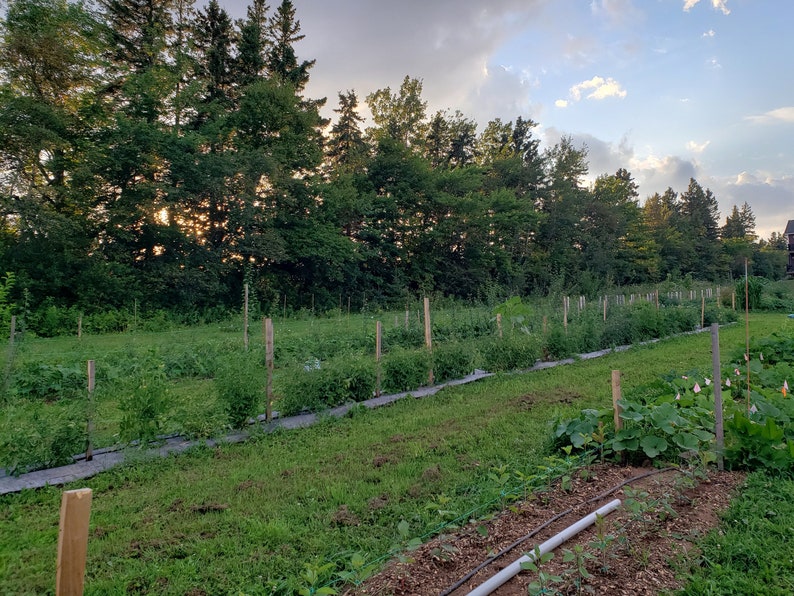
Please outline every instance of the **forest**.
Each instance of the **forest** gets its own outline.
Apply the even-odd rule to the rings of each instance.
[[[307,98],[304,93],[315,60],[298,57],[294,45],[302,39],[299,19],[291,0],[269,7],[265,0],[253,0],[244,19],[235,20],[214,0],[199,8],[190,0],[99,0],[95,3],[61,0],[10,0],[0,26],[0,261],[10,299],[32,312],[53,307],[93,312],[135,307],[186,313],[239,306],[245,283],[263,309],[288,303],[292,309],[341,307],[344,298],[360,309],[364,304],[397,305],[412,296],[432,294],[479,301],[490,295],[540,295],[562,290],[590,295],[606,288],[688,278],[715,281],[743,275],[746,258],[754,275],[777,278],[785,274],[785,241],[779,233],[759,240],[751,207],[745,202],[721,220],[715,195],[692,178],[688,186],[641,198],[627,169],[589,179],[587,147],[575,147],[570,137],[543,149],[529,114],[480,125],[454,109],[430,113],[422,96],[423,81],[407,75],[396,87],[370,91],[360,98],[355,90],[340,90],[331,120],[321,117],[327,98]],[[360,115],[365,104],[372,119]]]

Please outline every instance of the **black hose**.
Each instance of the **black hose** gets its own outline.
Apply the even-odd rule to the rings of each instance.
[[[438,596],[447,596],[459,588],[481,570],[496,560],[528,540],[553,523],[563,517],[569,514],[580,506],[592,503],[601,500],[626,485],[649,476],[673,470],[678,471],[678,468],[670,467],[654,470],[633,477],[593,497],[574,507],[569,508],[553,517],[534,529],[528,534],[518,539],[497,553],[487,559],[450,587],[441,592]]]

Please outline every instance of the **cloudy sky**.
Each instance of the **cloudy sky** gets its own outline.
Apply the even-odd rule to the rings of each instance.
[[[734,204],[749,203],[756,215],[758,232],[764,238],[773,231],[782,232],[788,219],[794,219],[794,41],[789,28],[794,19],[794,1],[778,0],[293,0],[305,39],[295,46],[301,59],[317,59],[306,94],[310,97],[328,97],[327,116],[332,116],[339,92],[354,89],[362,102],[368,93],[387,86],[396,91],[405,75],[421,79],[429,113],[440,109],[459,110],[483,127],[491,119],[513,120],[520,115],[540,123],[537,132],[548,147],[565,134],[588,147],[591,176],[627,168],[640,185],[641,199],[670,187],[684,192],[691,176],[713,191],[720,203],[722,223]],[[220,0],[234,17],[244,15],[245,0]]]

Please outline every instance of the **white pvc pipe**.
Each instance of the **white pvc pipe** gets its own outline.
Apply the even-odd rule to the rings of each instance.
[[[604,516],[618,508],[621,503],[620,499],[615,499],[580,520],[544,542],[539,547],[539,552],[541,556],[553,550],[578,533],[595,523],[597,516]],[[468,596],[487,596],[520,572],[522,563],[534,561],[535,557],[534,549],[530,553],[521,557],[476,588],[468,593]]]

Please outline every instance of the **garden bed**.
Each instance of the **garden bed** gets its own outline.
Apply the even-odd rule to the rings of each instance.
[[[381,572],[345,594],[356,595],[419,595],[438,594],[465,595],[500,570],[547,539],[614,498],[622,499],[624,505],[604,518],[604,527],[591,527],[558,548],[551,560],[541,565],[540,571],[563,579],[549,582],[547,594],[611,594],[618,595],[657,594],[682,587],[680,575],[697,562],[695,542],[719,523],[719,514],[727,507],[732,494],[744,479],[744,474],[737,472],[712,473],[699,479],[676,470],[657,473],[647,468],[595,465],[581,470],[551,487],[507,508],[490,520],[473,522],[455,532],[441,535],[392,562]],[[455,590],[448,591],[482,562],[569,508],[573,510],[490,564]],[[495,591],[496,596],[527,594],[530,583],[538,581],[538,573],[526,569]],[[584,549],[578,556],[589,577],[577,571],[577,561],[563,561],[566,550],[575,553],[577,544]],[[609,490],[630,479],[654,472],[608,494]]]

